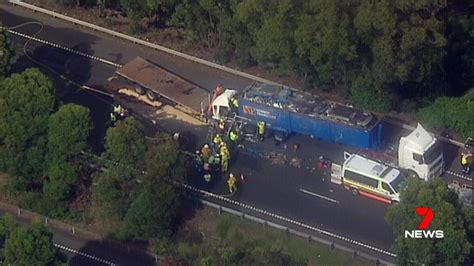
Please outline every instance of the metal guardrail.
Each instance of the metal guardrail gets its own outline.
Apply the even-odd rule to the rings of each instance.
[[[9,3],[16,5],[38,12],[76,24],[87,28],[105,33],[115,37],[121,38],[136,44],[140,44],[153,49],[186,59],[193,62],[201,64],[252,80],[275,85],[283,85],[278,83],[259,77],[240,71],[218,64],[193,56],[162,46],[155,44],[115,31],[73,18],[30,4],[24,2],[20,0],[8,0]],[[402,128],[410,130],[414,130],[414,127],[399,122],[392,119],[387,118],[386,121]],[[460,147],[464,147],[464,143],[441,136],[435,136],[441,140]]]
[[[215,63],[193,56],[191,56],[181,52],[145,41],[134,37],[129,36],[125,34],[115,31],[73,18],[33,5],[25,3],[20,0],[8,0],[9,3],[27,8],[32,10],[38,12],[57,18],[98,31],[117,37],[127,40],[134,43],[143,45],[153,49],[157,50],[176,56],[201,64],[224,71],[246,78],[269,84],[280,85],[280,84],[252,75]]]
[[[199,201],[204,205],[218,210],[219,214],[223,212],[235,215],[244,219],[244,218],[257,223],[261,224],[265,228],[268,226],[281,231],[295,235],[301,237],[305,239],[309,242],[314,241],[327,245],[332,249],[338,249],[352,254],[353,258],[359,256],[373,262],[377,265],[383,264],[384,265],[395,265],[395,264],[375,257],[366,253],[355,250],[335,243],[310,234],[304,233],[285,226],[274,223],[270,221],[247,214],[243,212],[232,209],[215,203],[200,199]]]
[[[132,251],[138,254],[149,256],[150,258],[154,258],[155,262],[159,262],[159,256],[137,248],[131,248],[130,246],[114,241],[107,239],[103,236],[98,234],[87,231],[74,225],[68,224],[60,220],[52,219],[48,217],[4,202],[0,202],[0,210],[10,213],[13,217],[18,218],[25,219],[29,221],[36,220],[42,222],[45,227],[62,231],[67,232],[72,236],[78,237],[94,241],[98,241],[103,244],[106,244],[108,247],[130,253]],[[62,246],[56,243],[55,246],[86,257],[93,258],[100,261],[101,260],[91,255]]]

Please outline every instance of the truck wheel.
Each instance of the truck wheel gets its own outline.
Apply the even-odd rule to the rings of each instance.
[[[351,188],[351,191],[353,195],[358,195],[359,193],[359,191],[355,188]]]
[[[136,87],[135,85],[135,92],[140,95],[144,95],[145,93],[145,89],[142,87],[137,85]]]
[[[407,177],[412,178],[420,179],[418,178],[420,178],[416,172],[412,170],[408,170],[407,173]]]
[[[154,92],[150,90],[147,90],[146,93],[147,98],[151,101],[154,101],[159,98],[158,95]]]

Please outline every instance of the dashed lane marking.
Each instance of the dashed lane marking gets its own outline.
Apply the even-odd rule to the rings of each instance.
[[[201,194],[210,197],[218,199],[222,201],[230,203],[234,205],[266,215],[285,222],[305,228],[312,231],[350,243],[383,254],[393,257],[396,257],[397,255],[391,252],[372,246],[366,244],[352,239],[323,230],[319,228],[302,223],[267,211],[245,204],[222,196],[184,184],[174,181],[170,181],[176,185]]]
[[[299,191],[303,192],[303,193],[317,197],[334,203],[339,203],[339,201],[335,200],[325,196],[320,195],[304,189],[299,189]]]
[[[457,173],[450,171],[446,171],[446,173],[457,177],[460,178],[467,180],[472,182],[473,180],[473,178],[469,177],[469,176]]]
[[[99,57],[87,54],[83,52],[72,49],[68,47],[44,40],[34,37],[12,30],[9,29],[8,32],[15,35],[35,41],[41,43],[60,49],[88,58],[92,60],[93,60],[107,64],[118,68],[122,67],[122,65],[116,63]]]
[[[115,266],[116,264],[113,263],[108,261],[89,254],[84,253],[70,248],[68,247],[57,244],[54,244],[54,246],[58,248],[69,252],[72,253],[89,258],[90,259],[103,263],[107,265]]]

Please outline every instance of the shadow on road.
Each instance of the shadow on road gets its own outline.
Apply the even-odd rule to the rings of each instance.
[[[107,241],[89,241],[78,251],[85,254],[94,254],[94,258],[89,258],[80,254],[76,255],[69,260],[69,265],[75,266],[86,265],[104,265],[112,263],[116,265],[131,265],[129,266],[139,265],[148,266],[155,265],[155,261],[154,257],[150,256],[145,252],[137,248],[131,248]]]

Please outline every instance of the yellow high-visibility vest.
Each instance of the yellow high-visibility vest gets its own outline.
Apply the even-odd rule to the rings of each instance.
[[[229,139],[232,141],[236,141],[238,137],[237,133],[236,133],[233,131],[231,131],[229,135]]]
[[[257,124],[258,129],[258,133],[263,135],[265,130],[265,122],[259,121]]]

